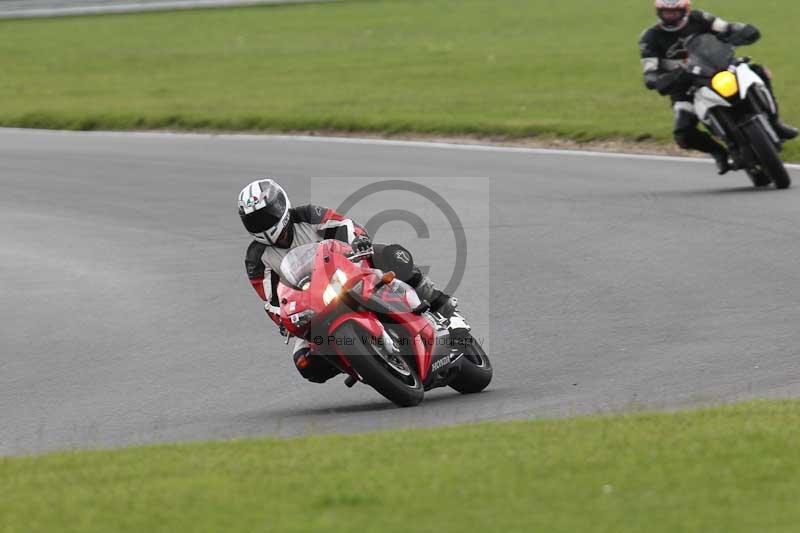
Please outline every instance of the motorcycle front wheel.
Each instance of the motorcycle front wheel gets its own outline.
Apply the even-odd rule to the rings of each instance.
[[[409,407],[418,405],[423,399],[424,395],[423,385],[416,370],[403,355],[391,353],[383,343],[379,342],[357,325],[351,322],[347,322],[336,330],[335,335],[337,339],[347,339],[345,351],[350,365],[363,379],[363,381],[393,403],[401,407]]]
[[[761,170],[756,168],[757,169],[747,169],[746,171],[752,182],[755,187],[761,188],[766,187],[772,184],[772,180]]]
[[[788,189],[791,185],[791,179],[781,159],[778,151],[761,124],[757,121],[753,121],[743,126],[743,131],[749,140],[763,171],[774,182],[776,189]]]

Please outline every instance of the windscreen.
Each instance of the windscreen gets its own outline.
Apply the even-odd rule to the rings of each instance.
[[[688,56],[688,61],[689,71],[695,73],[707,76],[712,76],[717,73],[728,68],[734,57],[734,47],[728,43],[723,42],[713,35],[709,34],[703,34],[691,38],[685,45]],[[696,72],[695,67],[699,67],[699,72]]]
[[[311,243],[292,249],[283,259],[280,266],[280,276],[287,284],[297,289],[302,289],[302,285],[310,281],[314,266],[314,260],[320,243]]]

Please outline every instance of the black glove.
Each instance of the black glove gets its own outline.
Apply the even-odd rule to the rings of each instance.
[[[755,26],[749,25],[743,25],[743,27],[733,30],[727,38],[727,42],[734,46],[751,45],[760,39],[760,32]]]
[[[368,236],[358,236],[352,241],[351,246],[355,254],[365,253],[372,249],[372,243]]]
[[[681,68],[660,75],[656,81],[655,87],[661,95],[667,95],[688,89],[691,83],[692,77],[685,69]]]

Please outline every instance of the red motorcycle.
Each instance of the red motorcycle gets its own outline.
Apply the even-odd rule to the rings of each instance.
[[[430,311],[429,306],[421,301],[412,287],[400,279],[408,279],[414,261],[409,252],[398,245],[387,247],[381,255],[394,257],[393,271],[374,268],[372,251],[354,255],[351,246],[339,241],[327,240],[298,247],[289,252],[282,261],[278,291],[283,325],[291,335],[308,340],[312,345],[315,356],[322,357],[348,376],[345,382],[350,388],[359,381],[367,384],[398,406],[414,406],[421,402],[427,389],[448,386],[464,394],[481,392],[490,383],[493,373],[490,361],[480,344],[470,333],[470,327],[461,315],[457,314],[448,319]],[[376,259],[374,263],[385,267],[387,263]]]

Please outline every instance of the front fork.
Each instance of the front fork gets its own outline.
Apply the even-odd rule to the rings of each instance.
[[[759,163],[750,146],[750,142],[743,133],[743,127],[754,121],[759,122],[777,148],[781,149],[782,143],[771,124],[766,114],[761,109],[757,109],[755,113],[749,112],[741,119],[736,108],[724,108],[720,107],[709,110],[709,114],[705,123],[713,135],[723,141],[726,145],[734,163],[734,169],[751,169]],[[747,99],[751,99],[750,94]],[[755,107],[755,103],[751,104]]]

